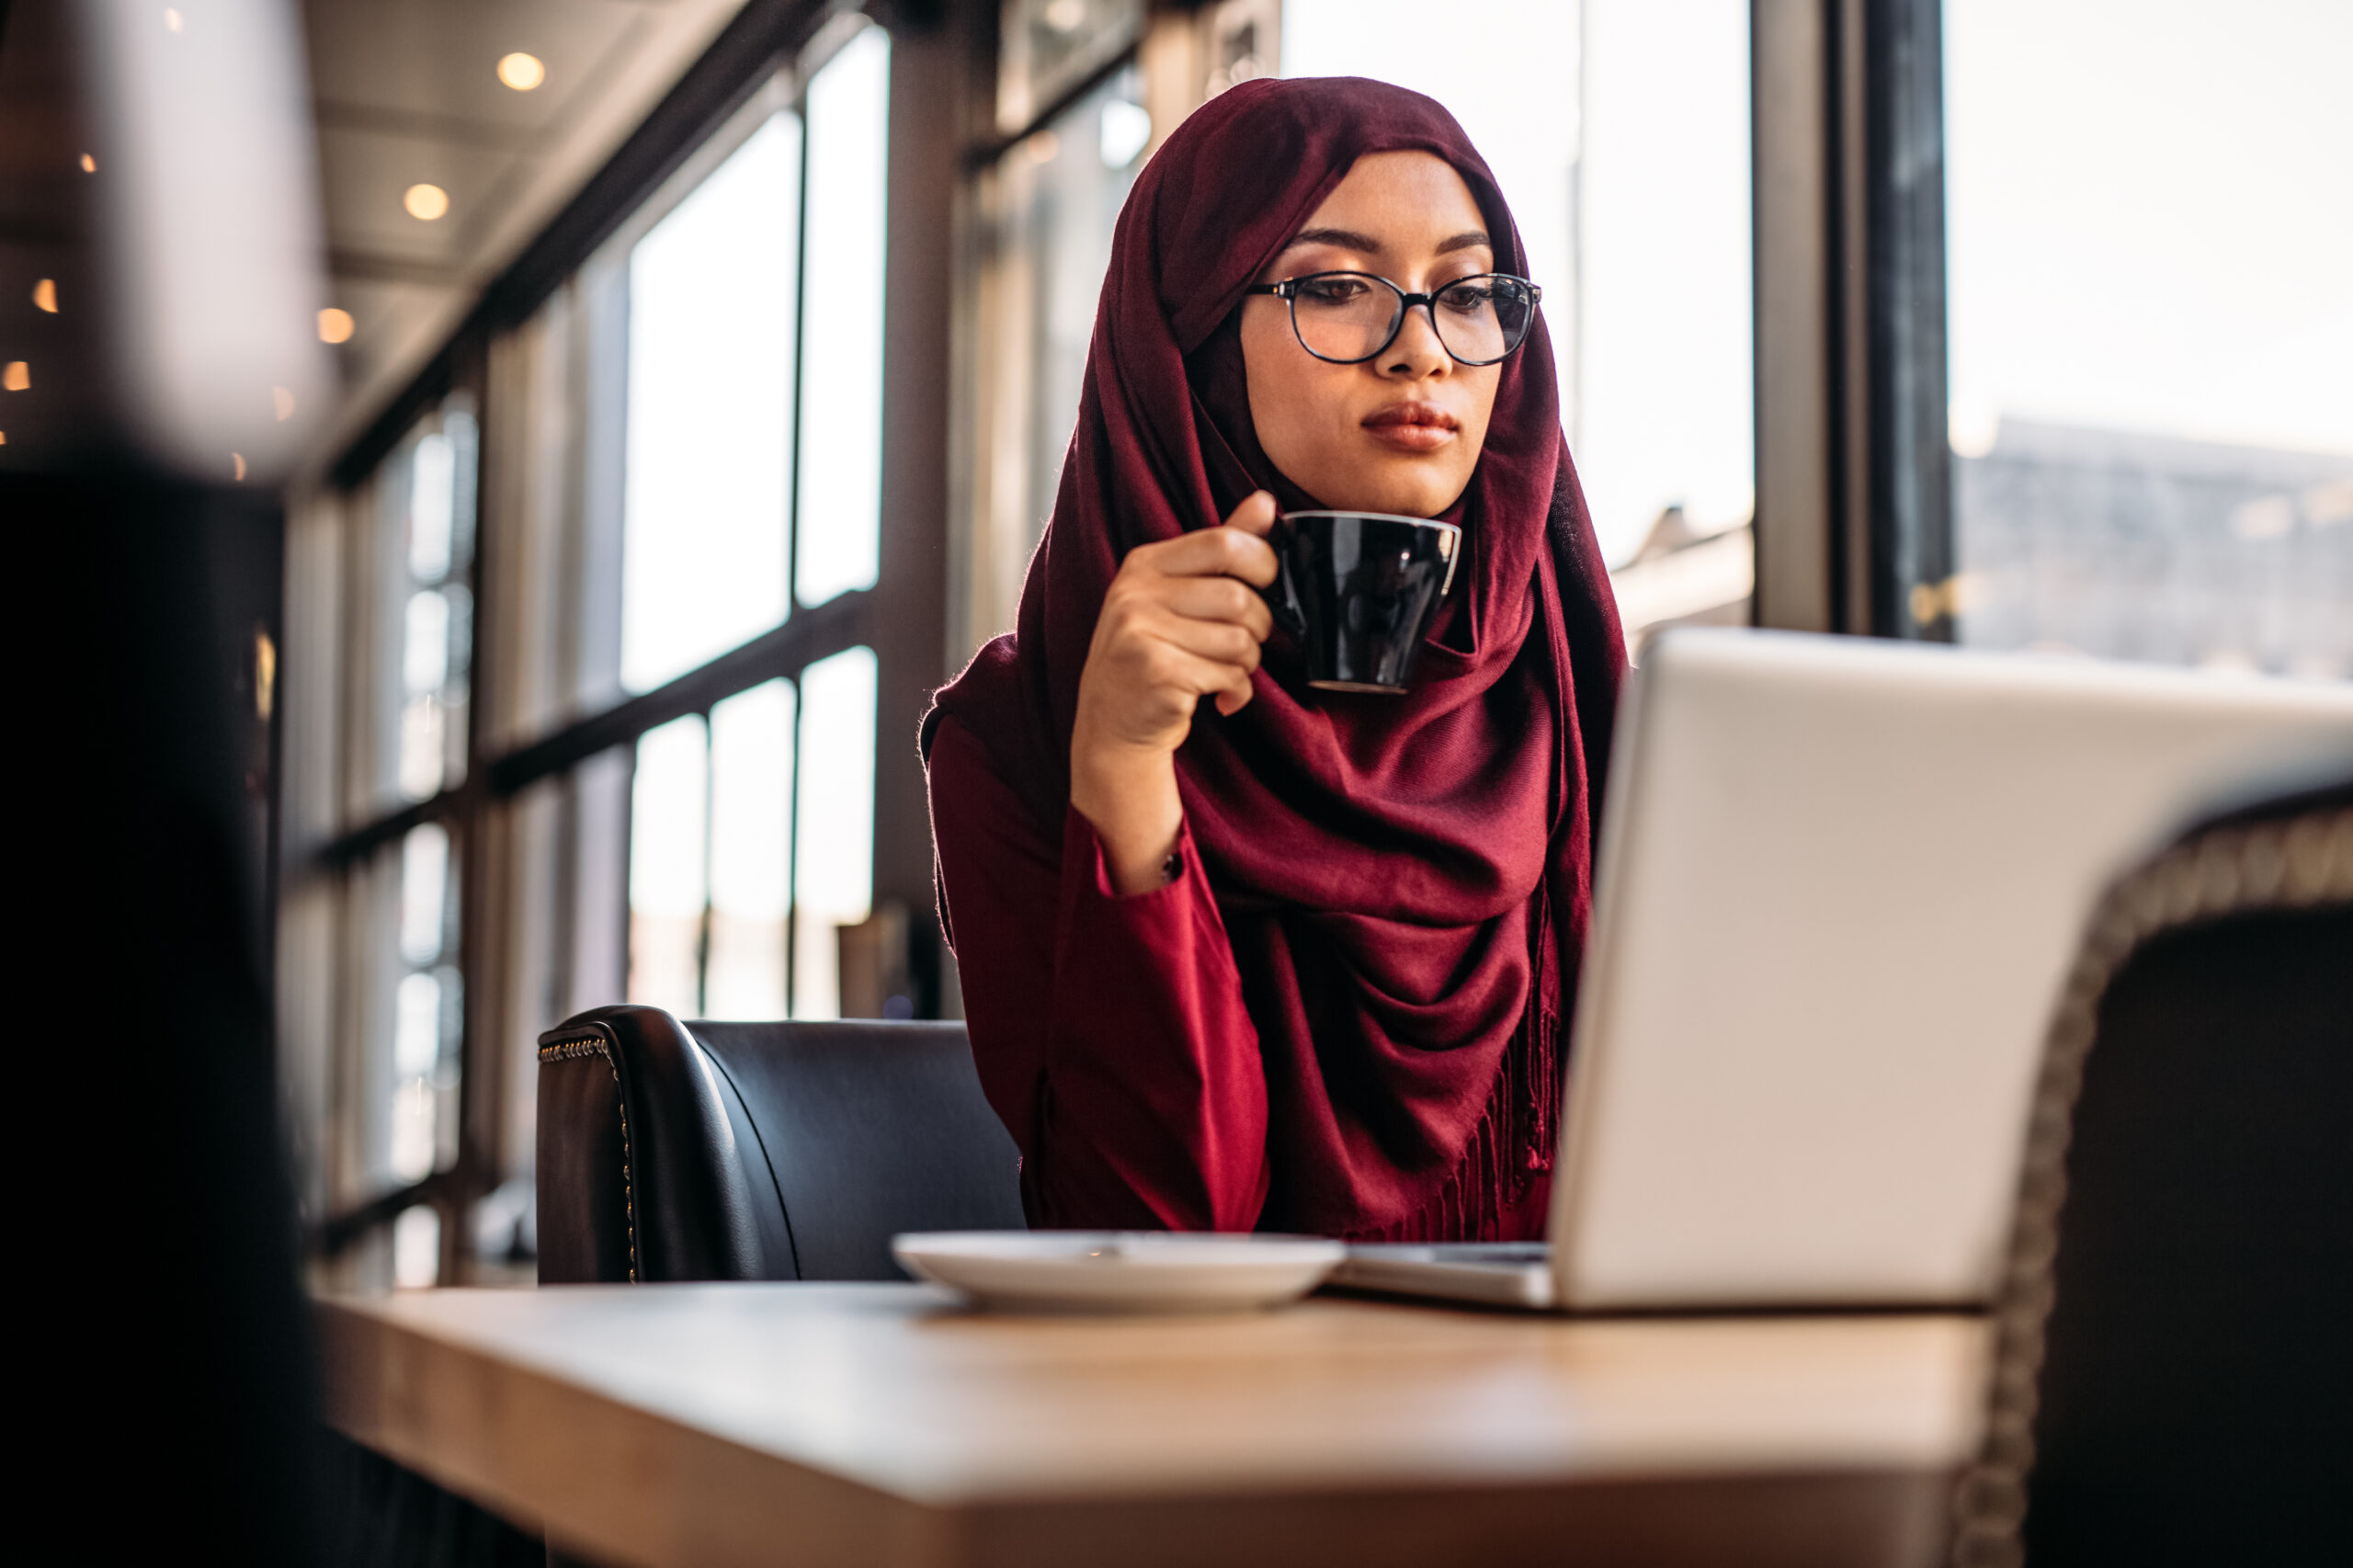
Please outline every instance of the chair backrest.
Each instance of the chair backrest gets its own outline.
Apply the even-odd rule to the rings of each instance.
[[[539,1268],[542,1283],[745,1279],[902,1279],[889,1251],[890,1236],[906,1230],[1023,1229],[1017,1150],[983,1096],[962,1024],[896,1022],[684,1023],[652,1006],[618,1006],[585,1012],[540,1038],[538,1138]]]
[[[2196,830],[2112,889],[2092,923],[2051,1028],[2030,1125],[2009,1263],[1995,1314],[1996,1345],[1984,1449],[1959,1493],[1955,1564],[2353,1561],[2353,782],[2222,818]]]

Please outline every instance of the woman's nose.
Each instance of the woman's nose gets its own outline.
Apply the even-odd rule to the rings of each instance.
[[[1381,357],[1383,374],[1402,379],[1415,380],[1445,373],[1454,362],[1438,338],[1428,308],[1416,305],[1408,308],[1396,337]]]

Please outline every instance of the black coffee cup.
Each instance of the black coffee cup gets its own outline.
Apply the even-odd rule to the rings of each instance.
[[[1347,511],[1303,511],[1281,515],[1267,539],[1279,560],[1279,578],[1266,592],[1277,622],[1302,649],[1311,687],[1333,690],[1397,694],[1404,692],[1433,614],[1449,589],[1461,546],[1461,529],[1453,524],[1400,516]]]

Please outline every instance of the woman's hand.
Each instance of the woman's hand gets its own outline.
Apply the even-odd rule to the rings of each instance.
[[[1276,517],[1275,499],[1263,490],[1245,498],[1222,526],[1131,550],[1107,592],[1081,679],[1072,744],[1072,801],[1102,840],[1115,890],[1124,895],[1162,886],[1164,864],[1175,846],[1182,817],[1172,757],[1188,734],[1199,699],[1211,695],[1221,714],[1232,714],[1246,704],[1272,617],[1256,589],[1275,581],[1276,559],[1265,538]]]

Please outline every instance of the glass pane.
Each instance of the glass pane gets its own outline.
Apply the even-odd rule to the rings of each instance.
[[[402,1211],[395,1219],[392,1230],[392,1265],[394,1284],[403,1289],[430,1288],[439,1282],[440,1242],[440,1220],[438,1211],[429,1206],[416,1205]]]
[[[1008,156],[1008,187],[1016,201],[1014,222],[1030,250],[1029,287],[1031,326],[1029,478],[1024,511],[1032,521],[1030,544],[1051,513],[1078,409],[1096,311],[1109,257],[1112,230],[1141,165],[1142,144],[1149,139],[1149,118],[1142,107],[1140,75],[1124,70]]]
[[[1142,35],[1145,0],[1006,0],[1001,11],[997,119],[1000,131],[1010,136],[1025,129],[1061,95],[1134,43]]]
[[[811,606],[875,581],[878,561],[885,256],[885,193],[890,42],[883,29],[868,27],[813,77],[807,94],[809,267],[804,313],[809,393],[803,403],[795,570],[798,602]]]
[[[790,882],[789,833],[795,696],[788,681],[774,680],[715,705],[711,713],[711,790],[710,923],[704,1010],[710,1017],[746,1019],[779,1019],[786,1015],[787,913]]]
[[[704,720],[691,714],[647,733],[639,741],[633,790],[630,864],[630,932],[628,1000],[662,1007],[683,1018],[701,1015],[700,974],[707,886],[706,820],[709,802],[709,750]]]
[[[774,116],[635,246],[631,256],[621,667],[624,687],[637,692],[660,685],[784,619],[788,611],[786,566],[801,131],[795,116]]]
[[[872,650],[857,647],[809,666],[802,676],[800,767],[795,817],[793,1017],[831,1019],[839,1016],[838,926],[862,921],[870,914],[877,672]]]
[[[390,1072],[376,1081],[389,1084],[388,1121],[382,1133],[386,1174],[396,1182],[410,1183],[455,1162],[458,1128],[457,1107],[463,1022],[463,988],[458,967],[459,881],[450,835],[440,824],[428,823],[411,829],[399,845],[395,903],[388,924],[393,960],[388,1036],[379,1035]]]
[[[1734,0],[1460,0],[1434,28],[1427,6],[1406,0],[1285,0],[1281,48],[1285,75],[1369,74],[1426,92],[1448,106],[1491,165],[1522,229],[1560,378],[1563,417],[1606,558],[1611,561],[1630,641],[1653,625],[1679,620],[1745,620],[1753,572],[1748,529],[1754,493],[1748,4]]]
[[[2343,63],[2353,55],[2353,7],[2299,0],[2256,0],[2154,23],[2148,7],[2112,0],[2052,6],[1974,0],[1947,8],[1946,63],[1950,395],[1960,574],[1942,591],[1963,642],[2342,679],[2353,676],[2353,217],[2344,191],[2353,112]]]
[[[386,652],[398,671],[399,713],[393,737],[392,782],[401,800],[418,801],[461,783],[465,769],[472,616],[468,580],[473,550],[478,428],[466,398],[456,397],[392,460],[386,485],[401,547],[386,585],[394,605],[392,642]]]

